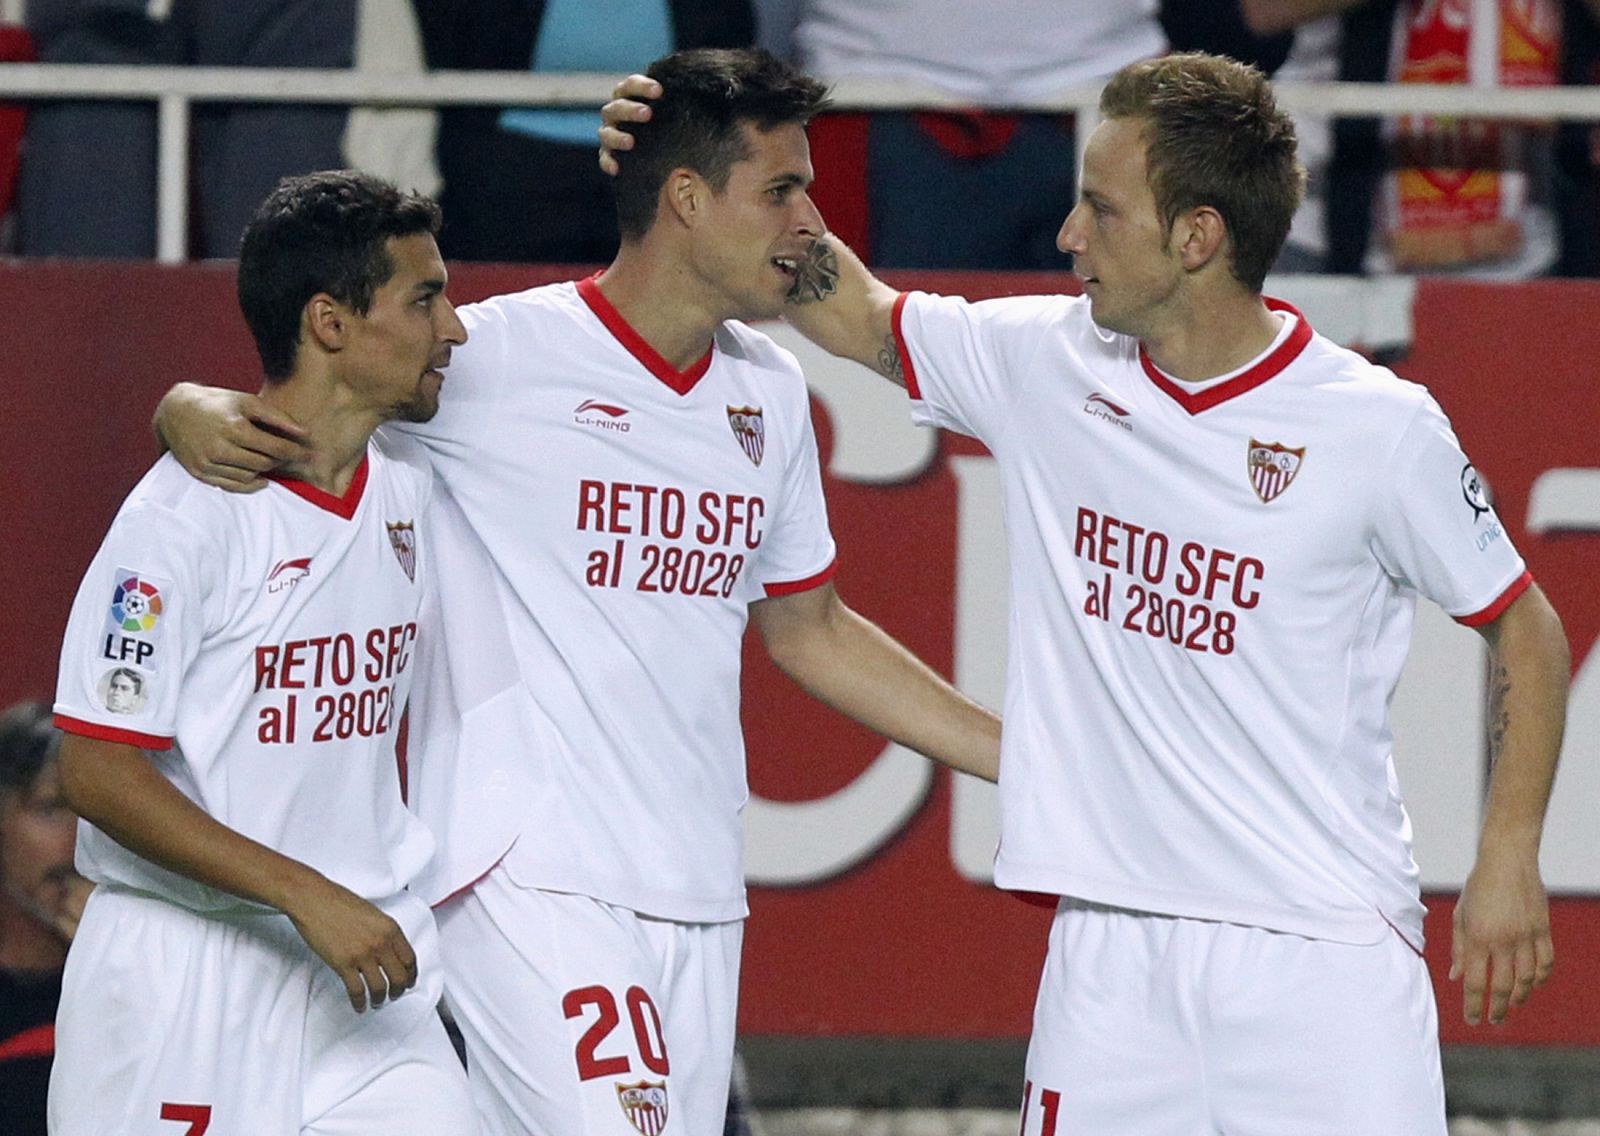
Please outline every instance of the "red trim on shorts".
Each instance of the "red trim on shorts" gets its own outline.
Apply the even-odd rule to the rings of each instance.
[[[1146,374],[1157,387],[1180,405],[1189,415],[1195,415],[1241,395],[1263,384],[1283,371],[1309,345],[1314,333],[1310,324],[1298,310],[1288,303],[1270,298],[1263,298],[1269,310],[1291,313],[1297,318],[1296,325],[1284,341],[1257,364],[1232,379],[1198,392],[1191,392],[1159,371],[1150,359],[1143,343],[1139,343],[1139,360]]]
[[[905,380],[905,388],[912,399],[922,400],[920,388],[907,344],[903,333],[902,318],[903,309],[909,294],[903,292],[898,295],[892,310],[892,329],[900,359],[901,367]]]
[[[804,579],[795,581],[764,584],[764,591],[768,598],[800,593],[818,587],[832,579],[836,573],[837,561],[835,560],[820,572]]]
[[[335,496],[305,481],[270,472],[264,475],[268,479],[317,507],[347,520],[353,517],[360,503],[367,483],[369,471],[369,458],[364,454],[347,489],[342,496]]]
[[[146,734],[131,730],[80,720],[57,712],[53,717],[54,726],[66,732],[95,739],[132,745],[139,748],[151,750],[170,750],[175,742],[173,737]]]
[[[15,1060],[53,1056],[55,1049],[55,1027],[51,1022],[24,1030],[0,1043],[0,1061]]]
[[[1518,598],[1534,583],[1530,572],[1525,570],[1493,603],[1476,613],[1454,617],[1457,622],[1465,626],[1476,628],[1494,621]]]
[[[576,283],[578,294],[612,335],[648,370],[659,380],[680,395],[687,395],[710,368],[715,347],[708,348],[704,356],[686,370],[679,372],[636,331],[602,293],[597,283],[597,273]]]

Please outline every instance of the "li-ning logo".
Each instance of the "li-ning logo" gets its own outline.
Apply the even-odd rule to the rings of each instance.
[[[1086,401],[1083,408],[1084,413],[1107,421],[1123,429],[1132,432],[1132,422],[1126,421],[1131,412],[1098,393],[1094,393]]]
[[[267,589],[270,594],[292,587],[309,574],[312,557],[303,557],[279,561],[273,568],[267,578]]]
[[[619,406],[602,403],[589,398],[574,409],[574,419],[577,424],[625,433],[631,429],[631,424],[621,419],[629,413],[628,409]]]

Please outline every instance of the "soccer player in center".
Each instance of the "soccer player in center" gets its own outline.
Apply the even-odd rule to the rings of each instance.
[[[244,235],[238,274],[240,305],[256,339],[266,378],[261,398],[307,425],[307,452],[257,498],[225,494],[195,481],[169,457],[158,462],[126,499],[79,589],[66,632],[55,710],[63,731],[59,776],[66,801],[81,817],[77,864],[96,883],[66,964],[48,1106],[55,1136],[169,1132],[337,1136],[456,1136],[476,1129],[464,1075],[434,1010],[443,980],[433,914],[411,891],[435,842],[401,800],[393,749],[407,695],[427,574],[430,472],[405,438],[370,440],[378,423],[397,417],[421,423],[436,411],[444,366],[466,333],[445,296],[436,204],[359,174],[329,173],[285,180],[264,203]]]
[[[804,126],[826,102],[824,88],[760,52],[682,52],[655,65],[670,88],[616,193],[622,248],[613,264],[592,279],[531,289],[461,309],[472,339],[452,363],[452,396],[432,423],[404,427],[428,448],[443,489],[432,513],[441,566],[442,654],[426,654],[413,715],[414,805],[441,837],[441,861],[424,886],[438,905],[450,1003],[466,1038],[474,1093],[486,1132],[551,1136],[721,1131],[728,1097],[744,902],[739,814],[748,793],[739,717],[740,642],[753,621],[775,663],[815,696],[879,732],[937,759],[993,779],[998,769],[999,720],[955,691],[835,595],[834,562],[805,382],[793,357],[737,320],[779,316],[799,257],[823,230],[806,190],[813,176]],[[219,419],[253,415],[289,432],[295,425],[244,396],[183,389],[163,407],[162,432],[193,470],[216,483],[240,483],[297,448],[260,434],[245,453],[220,441]]]

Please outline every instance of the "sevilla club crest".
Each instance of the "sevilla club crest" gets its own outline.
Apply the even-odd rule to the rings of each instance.
[[[755,465],[760,466],[764,451],[764,426],[762,409],[758,407],[738,407],[728,406],[726,409],[731,429],[746,454]]]
[[[414,583],[415,573],[415,535],[413,522],[395,523],[386,522],[390,543],[399,563],[409,579]]]
[[[1279,443],[1263,443],[1251,438],[1248,450],[1248,469],[1251,483],[1259,499],[1264,503],[1269,503],[1287,489],[1301,468],[1306,448],[1291,449]]]
[[[616,1089],[621,1107],[634,1127],[644,1136],[660,1136],[665,1130],[668,1117],[668,1097],[666,1083],[641,1082],[633,1084],[616,1084]]]

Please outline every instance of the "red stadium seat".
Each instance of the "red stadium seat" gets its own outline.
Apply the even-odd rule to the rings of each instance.
[[[25,103],[2,103],[0,107],[0,217],[9,212],[15,190],[20,150],[25,118]],[[0,25],[0,64],[14,62],[33,62],[36,58],[33,41],[27,30],[21,26]]]

